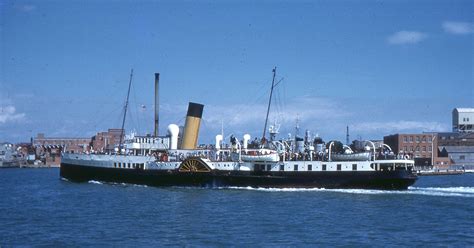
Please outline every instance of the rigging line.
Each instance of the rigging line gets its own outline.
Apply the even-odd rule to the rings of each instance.
[[[284,89],[281,88],[283,87],[279,87],[277,91],[278,95],[278,100],[279,98],[278,104],[279,110],[280,108],[280,113],[284,113],[285,110],[284,105],[284,100],[285,100],[284,96],[282,96],[283,93],[284,93]],[[284,85],[285,84],[281,85],[284,86]],[[282,94],[282,90],[283,92]]]
[[[236,111],[234,112],[237,116],[238,115],[245,111],[246,112],[248,112],[250,108],[253,108],[257,103],[262,102],[263,98],[263,96],[268,95],[267,90],[264,91],[264,88],[268,85],[265,83],[260,83],[260,85],[258,89],[254,91],[252,90],[255,94],[249,95],[248,94],[248,98],[241,102],[247,104],[240,104]],[[255,84],[259,84],[258,80]],[[250,104],[247,103],[252,103]]]
[[[268,96],[268,90],[264,91],[256,92],[261,94],[256,96],[253,101],[248,101],[243,104],[240,105],[238,110],[236,111],[235,111],[234,115],[239,115],[243,113],[246,113],[255,111],[255,106],[259,106],[260,104],[264,104],[265,98],[264,100],[264,96]],[[262,86],[260,90],[264,90]]]
[[[137,118],[138,133],[142,132],[141,131],[140,122],[140,108],[138,106],[137,102],[135,86],[133,85],[132,84],[132,89],[133,95],[135,106],[136,120]]]
[[[115,117],[116,116],[122,116],[120,115],[116,115],[115,113],[121,112],[123,109],[120,107],[116,107],[118,108],[115,108],[108,113],[108,115],[103,115],[102,118],[96,120],[95,122],[97,122],[92,126],[95,128],[99,125],[103,123],[106,119],[110,119],[110,115],[111,117],[113,113]]]
[[[105,118],[109,118],[113,115],[111,114],[114,113],[118,110],[113,108],[112,109],[111,111],[110,108],[103,107],[107,105],[109,105],[105,102],[100,106],[102,107],[95,108],[96,111],[91,115],[90,116],[94,118],[96,116],[103,116],[102,120],[98,119],[101,120],[100,123],[97,123],[97,119],[92,119],[91,121],[91,125],[92,125],[96,128]],[[119,87],[115,87],[118,85],[113,85],[112,87],[108,88],[106,95],[105,93],[103,99],[113,99],[113,97],[111,96],[117,95]],[[112,101],[111,105],[116,107],[117,103],[118,102]],[[109,112],[105,112],[108,108]],[[122,108],[121,106],[120,109]],[[84,129],[86,128],[85,126]]]
[[[129,125],[130,130],[129,131],[135,128],[136,126],[135,120],[135,116],[132,110],[134,108],[130,108],[130,111],[127,113],[129,113],[129,117],[127,121],[126,120],[128,127]],[[125,131],[124,129],[124,133],[126,133]]]

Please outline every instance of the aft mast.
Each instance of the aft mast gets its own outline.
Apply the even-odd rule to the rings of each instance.
[[[266,143],[265,137],[266,133],[267,126],[269,114],[271,103],[272,98],[273,90],[275,86],[276,66],[275,68],[274,66],[273,72],[273,76],[272,83],[269,100],[267,110],[265,122],[265,124],[262,137],[261,142],[262,145]]]
[[[129,83],[127,95],[126,101],[124,109],[124,113],[121,130],[120,140],[118,150],[118,154],[121,154],[122,149],[122,145],[124,133],[124,128],[126,117],[128,107],[129,97],[131,86],[133,75],[133,67],[131,70]]]

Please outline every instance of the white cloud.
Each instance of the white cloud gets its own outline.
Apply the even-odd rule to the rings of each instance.
[[[387,38],[388,43],[391,44],[395,45],[408,44],[414,44],[418,43],[422,41],[428,37],[428,35],[424,33],[416,31],[400,31],[393,34]]]
[[[373,132],[383,133],[385,134],[403,132],[441,132],[448,131],[448,127],[442,123],[434,122],[407,121],[403,121],[380,122],[363,122],[352,125],[351,127],[353,131],[366,132],[368,133]]]
[[[15,121],[22,120],[25,116],[25,114],[23,113],[16,113],[16,110],[14,106],[3,106],[1,107],[0,108],[0,124],[3,124],[11,121]]]
[[[442,23],[442,27],[444,31],[451,34],[455,34],[459,35],[466,34],[474,33],[474,25],[473,23],[465,22],[460,22],[446,21]]]

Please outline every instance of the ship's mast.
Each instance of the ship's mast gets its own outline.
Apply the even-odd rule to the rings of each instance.
[[[119,148],[118,154],[121,154],[123,137],[124,135],[124,128],[127,111],[128,107],[129,97],[131,86],[133,74],[133,67],[131,70],[129,83],[127,95],[126,101],[124,109],[124,115],[122,123],[120,139],[119,145],[118,150]]]
[[[274,67],[273,72],[273,76],[272,83],[269,100],[267,110],[265,122],[265,124],[262,137],[261,142],[263,145],[265,142],[265,138],[267,126],[269,113],[271,104],[272,97],[274,86],[275,88],[275,81],[276,71],[276,67]]]

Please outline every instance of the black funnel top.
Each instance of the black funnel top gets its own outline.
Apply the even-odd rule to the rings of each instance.
[[[189,103],[188,109],[187,116],[198,117],[196,118],[201,118],[202,116],[204,105],[196,103],[190,102]]]

